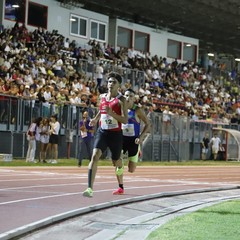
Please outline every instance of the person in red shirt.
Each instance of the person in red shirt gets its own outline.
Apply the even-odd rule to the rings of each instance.
[[[4,80],[0,78],[0,122],[3,122],[5,119],[6,114],[7,116],[7,105],[8,97],[4,96],[5,95],[9,93],[9,88],[6,84],[6,80],[5,82]]]
[[[122,123],[126,124],[128,120],[128,112],[127,108],[126,99],[118,91],[119,88],[122,81],[122,77],[116,73],[110,73],[108,77],[108,92],[104,94],[100,95],[100,102],[99,111],[95,117],[90,122],[90,126],[94,126],[99,120],[99,127],[97,131],[95,136],[94,147],[92,157],[88,169],[88,188],[83,192],[83,196],[89,197],[93,197],[93,186],[97,170],[97,164],[103,152],[109,148],[111,152],[113,165],[116,167],[116,175],[123,175],[123,166],[121,158],[120,160],[123,140],[122,129]]]

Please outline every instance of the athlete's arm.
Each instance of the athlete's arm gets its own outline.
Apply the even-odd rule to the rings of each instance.
[[[96,124],[99,120],[101,115],[100,110],[99,110],[96,115],[93,119],[90,119],[89,126],[95,126]],[[99,101],[101,101],[102,95],[99,96]]]
[[[135,142],[136,144],[140,144],[142,143],[144,139],[146,134],[150,131],[151,124],[148,118],[141,108],[137,108],[136,112],[137,116],[139,119],[140,120],[144,122],[144,126],[143,130],[140,135],[139,138],[137,138]]]
[[[89,126],[95,126],[98,121],[99,121],[101,115],[99,110],[98,112],[94,118],[92,119],[90,119]]]

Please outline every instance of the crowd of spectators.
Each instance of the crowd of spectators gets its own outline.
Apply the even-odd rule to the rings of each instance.
[[[149,111],[164,112],[167,108],[170,115],[180,115],[187,116],[194,120],[205,120],[209,119],[220,120],[225,123],[238,123],[240,112],[239,85],[230,78],[224,79],[219,76],[213,76],[211,69],[213,64],[206,70],[198,64],[190,62],[180,63],[175,58],[169,63],[166,57],[151,56],[151,54],[124,48],[115,49],[109,45],[92,40],[84,48],[75,41],[60,35],[57,30],[49,31],[39,28],[30,32],[25,25],[21,25],[17,22],[13,28],[3,29],[0,34],[0,102],[4,95],[35,99],[44,103],[45,107],[50,103],[79,105],[84,107],[97,105],[98,94],[106,91],[106,81],[99,82],[100,76],[104,76],[112,70],[117,71],[122,74],[132,70],[143,72],[145,81],[137,90],[136,100]],[[130,87],[135,88],[132,84],[130,79],[125,79],[121,92]],[[4,115],[4,109],[0,109],[0,122]],[[98,70],[103,69],[102,75]]]

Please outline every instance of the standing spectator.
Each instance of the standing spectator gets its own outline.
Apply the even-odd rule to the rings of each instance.
[[[169,106],[165,106],[165,109],[163,110],[162,121],[163,125],[162,130],[164,134],[169,134],[170,130],[171,116],[172,115],[174,114],[169,110]]]
[[[69,45],[70,43],[69,38],[65,38],[67,39],[63,39],[65,40],[64,43],[64,48],[65,50],[69,50]]]
[[[50,90],[50,86],[47,86],[45,91],[43,92],[43,96],[44,100],[42,105],[43,107],[43,116],[45,117],[49,117],[50,107],[50,103],[48,102],[52,100],[52,96]]]
[[[57,117],[58,116],[54,115],[50,118],[50,124],[49,122],[50,128],[50,136],[48,145],[47,150],[49,150],[50,154],[50,163],[57,163],[58,155],[58,148],[59,138],[60,124],[57,119]]]
[[[213,156],[213,160],[217,160],[219,150],[221,145],[221,141],[219,137],[218,137],[216,132],[215,132],[213,137],[211,138],[210,143],[212,151]]]
[[[49,124],[49,120],[48,118],[43,118],[39,127],[40,141],[40,162],[46,163],[46,152],[49,141],[50,128]]]
[[[93,127],[89,125],[90,121],[90,119],[86,110],[83,114],[83,119],[81,120],[79,125],[80,129],[81,139],[80,138],[79,153],[78,166],[80,167],[82,164],[84,148],[84,146],[88,155],[89,159],[91,159],[93,147],[93,137],[94,129]]]
[[[6,80],[5,82],[4,80],[0,78],[0,122],[4,122],[7,117],[7,97],[3,95],[6,94],[7,94],[9,90],[9,89],[6,84]]]
[[[161,79],[157,66],[156,68],[155,66],[152,72],[152,79],[155,81],[157,81]]]
[[[202,140],[202,149],[201,153],[202,152],[201,156],[202,160],[206,160],[206,157],[208,153],[209,148],[209,144],[210,140],[209,141],[208,133],[205,133],[205,135]]]
[[[56,55],[55,58],[55,64],[53,66],[53,73],[56,75],[54,76],[64,77],[64,73],[62,68],[63,66],[63,61],[59,55]]]
[[[97,88],[98,90],[101,86],[102,81],[103,77],[103,73],[104,71],[102,66],[104,65],[101,63],[98,65],[97,64],[96,70],[96,74],[97,84]]]
[[[38,156],[38,160],[40,163],[40,148],[41,150],[40,145],[40,135],[39,131],[40,125],[42,121],[42,117],[38,117],[36,120],[36,126],[37,124],[36,128],[36,132],[35,136],[36,142],[36,151]]]
[[[127,52],[128,56],[128,62],[131,66],[133,69],[134,66],[135,52],[133,47],[128,49],[128,54]]]
[[[100,125],[96,134],[94,145],[93,154],[88,169],[88,188],[83,192],[83,196],[89,197],[93,197],[93,190],[92,190],[97,170],[97,165],[100,158],[103,152],[109,147],[112,155],[112,160],[113,164],[116,168],[116,175],[123,175],[123,166],[121,158],[120,160],[121,154],[123,137],[122,132],[122,123],[126,124],[128,119],[128,114],[127,109],[126,100],[118,91],[119,88],[122,81],[122,77],[116,73],[110,73],[108,77],[108,92],[100,96],[101,100],[99,108],[99,111],[95,117],[90,121],[90,125],[94,126],[100,118]]]
[[[27,132],[28,148],[26,158],[26,162],[31,162],[35,163],[35,159],[36,143],[36,137],[35,139],[37,125],[36,120],[37,119],[33,119],[29,128]]]

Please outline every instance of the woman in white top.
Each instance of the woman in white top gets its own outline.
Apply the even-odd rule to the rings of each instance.
[[[36,139],[35,134],[36,136],[36,130],[37,126],[36,119],[33,119],[31,124],[26,134],[27,134],[28,146],[28,148],[26,158],[26,162],[34,162],[35,164],[35,160],[36,144]]]
[[[49,122],[50,128],[50,136],[48,146],[47,148],[50,152],[50,162],[53,163],[57,163],[58,155],[58,144],[59,138],[60,124],[57,119],[57,117],[58,116],[54,115],[50,118],[50,124]]]
[[[49,137],[50,131],[49,121],[48,118],[43,118],[43,120],[42,120],[39,128],[40,140],[40,162],[46,163],[46,152],[49,141]]]

